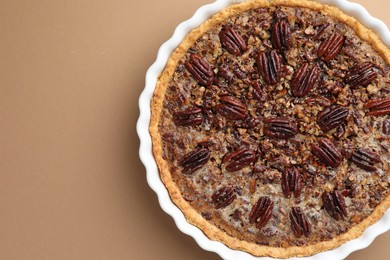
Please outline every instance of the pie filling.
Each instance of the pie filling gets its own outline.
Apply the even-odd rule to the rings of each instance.
[[[305,8],[284,6],[250,9],[225,20],[202,35],[180,60],[167,86],[158,128],[162,139],[163,159],[168,163],[172,178],[180,190],[182,196],[203,218],[235,238],[253,243],[275,247],[303,246],[333,239],[367,218],[389,194],[390,134],[390,83],[389,66],[371,45],[361,40],[351,27],[321,12]]]

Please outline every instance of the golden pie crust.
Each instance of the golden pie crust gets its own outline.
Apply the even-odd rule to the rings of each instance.
[[[177,185],[173,180],[167,163],[163,158],[162,142],[158,126],[163,107],[164,96],[169,82],[174,72],[178,62],[199,37],[221,22],[230,17],[250,9],[262,7],[279,6],[303,7],[318,11],[337,19],[353,28],[358,36],[364,41],[368,42],[384,59],[390,65],[390,53],[388,49],[380,40],[377,34],[363,26],[361,23],[354,18],[345,14],[335,7],[325,5],[312,1],[290,0],[277,0],[273,1],[257,0],[251,0],[228,7],[213,16],[198,27],[191,31],[170,56],[165,68],[158,79],[151,105],[151,113],[150,132],[152,137],[153,147],[153,153],[158,166],[161,178],[167,189],[172,200],[181,210],[184,214],[188,222],[198,227],[212,240],[220,241],[233,249],[245,251],[257,256],[267,256],[281,258],[307,256],[335,248],[347,242],[360,236],[365,229],[379,220],[388,208],[390,204],[390,196],[387,196],[375,209],[371,215],[358,224],[354,226],[344,233],[331,240],[305,246],[291,246],[287,248],[282,248],[265,246],[240,240],[229,235],[225,232],[208,221],[183,198]]]

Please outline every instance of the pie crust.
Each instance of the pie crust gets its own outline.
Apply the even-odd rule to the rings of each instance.
[[[263,7],[282,6],[297,7],[301,7],[321,12],[327,16],[332,17],[353,28],[357,35],[361,40],[369,43],[383,58],[387,64],[390,64],[390,52],[375,33],[365,27],[354,18],[343,13],[337,8],[310,1],[288,0],[276,0],[272,1],[258,0],[251,0],[228,7],[213,16],[198,27],[191,31],[171,55],[167,63],[165,68],[158,79],[151,105],[151,113],[150,132],[152,137],[153,149],[153,153],[158,166],[161,178],[167,189],[172,200],[181,210],[184,214],[188,222],[198,227],[212,240],[220,241],[231,248],[248,252],[256,256],[269,256],[279,258],[283,258],[305,256],[311,255],[337,247],[355,238],[359,237],[366,228],[379,220],[388,208],[390,203],[390,196],[385,197],[381,202],[368,217],[345,232],[329,240],[302,246],[275,247],[262,245],[242,240],[230,235],[226,232],[207,220],[184,199],[178,186],[173,180],[169,164],[163,157],[163,147],[161,134],[159,130],[159,125],[163,108],[164,97],[169,83],[174,73],[178,63],[197,40],[205,33],[228,18],[239,14],[247,10]]]

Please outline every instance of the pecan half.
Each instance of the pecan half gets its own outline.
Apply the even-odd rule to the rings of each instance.
[[[191,54],[189,60],[185,62],[185,66],[190,72],[195,80],[200,84],[204,86],[210,86],[212,83],[214,79],[214,74],[212,69],[209,63],[203,58],[200,55],[196,54]]]
[[[216,109],[220,114],[224,116],[228,119],[236,120],[245,118],[247,116],[248,112],[244,104],[237,98],[233,96],[231,96],[225,95],[227,96],[223,96],[220,98],[221,104],[217,105]]]
[[[308,94],[313,87],[316,83],[318,79],[319,75],[319,70],[317,66],[318,65],[313,65],[310,69],[309,67],[309,63],[305,63],[295,72],[291,82],[292,92],[294,96],[298,97],[302,97]]]
[[[212,201],[215,206],[216,209],[223,208],[229,205],[233,202],[236,197],[236,195],[233,188],[229,187],[222,187],[213,193],[211,197]]]
[[[366,62],[355,66],[349,70],[344,80],[346,84],[348,84],[353,88],[360,86],[364,87],[368,85],[371,82],[376,79],[377,75],[377,74],[374,69],[374,65],[370,62]]]
[[[257,228],[261,228],[265,226],[271,218],[274,205],[274,204],[270,199],[269,197],[265,196],[259,198],[259,199],[254,206],[253,206],[249,215],[249,223],[254,224],[252,223],[256,223]]]
[[[309,237],[311,230],[310,225],[308,221],[306,216],[303,211],[300,207],[292,207],[292,209],[289,215],[291,223],[291,228],[295,236],[295,237],[300,238],[303,234],[307,237]]]
[[[299,197],[302,191],[303,187],[302,178],[300,173],[298,169],[294,167],[290,168],[286,167],[283,172],[282,174],[281,185],[283,193],[285,197],[290,198],[292,193],[293,195],[294,193],[294,197],[297,198]]]
[[[371,151],[366,149],[358,148],[352,152],[352,155],[350,160],[360,168],[371,172],[376,171],[376,167],[374,166],[376,163],[380,163],[381,161],[380,157],[375,153]]]
[[[248,148],[243,148],[236,150],[229,153],[224,157],[223,162],[224,163],[226,163],[226,170],[230,172],[234,172],[240,170],[245,167],[256,161],[256,155],[254,151]]]
[[[230,25],[227,25],[223,27],[219,33],[219,36],[222,46],[230,53],[238,56],[245,52],[247,48],[247,45],[245,41],[241,35]]]
[[[347,118],[349,114],[349,112],[348,108],[337,105],[334,105],[326,108],[318,114],[317,118],[317,122],[320,127],[322,131],[326,132],[337,127],[346,121]]]
[[[341,153],[336,147],[330,139],[325,138],[321,138],[320,140],[319,138],[318,144],[312,144],[311,149],[312,153],[321,160],[321,161],[329,166],[334,167],[338,167],[341,163],[343,159],[343,157]]]
[[[275,138],[284,139],[290,138],[294,136],[298,131],[296,123],[290,119],[286,118],[274,117],[276,118],[268,118],[264,120],[265,125],[264,126],[264,135]]]
[[[324,207],[331,217],[337,220],[340,220],[347,216],[347,212],[344,197],[340,191],[336,190],[332,192],[324,192],[322,195],[322,200]]]
[[[196,171],[200,169],[201,167],[207,163],[210,157],[210,153],[208,149],[204,148],[200,148],[192,151],[183,156],[179,163],[183,168],[182,172],[185,174],[191,174]]]
[[[276,49],[280,51],[286,50],[286,51],[290,49],[292,46],[292,40],[290,28],[287,20],[285,18],[274,23],[272,27],[271,41],[274,49]]]
[[[202,109],[196,107],[192,107],[182,111],[176,112],[173,115],[173,119],[174,123],[178,126],[196,126],[201,124],[204,122],[204,118],[202,113]]]
[[[364,108],[368,109],[370,111],[366,114],[369,115],[377,116],[390,114],[390,98],[379,98],[377,99],[373,99],[364,104]]]
[[[345,40],[345,37],[337,33],[333,33],[332,35],[323,41],[321,43],[318,48],[318,57],[322,58],[325,61],[329,61],[333,59],[338,55],[342,48]]]
[[[257,66],[260,74],[263,78],[266,83],[271,84],[276,84],[280,81],[281,67],[281,58],[279,54],[278,54],[276,50],[271,50],[273,51],[265,52],[260,52],[257,59]]]

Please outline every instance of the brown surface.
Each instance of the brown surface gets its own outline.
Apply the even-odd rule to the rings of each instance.
[[[213,1],[205,0],[136,1],[122,0],[107,1],[99,0],[17,1],[1,0],[0,5],[0,148],[0,254],[2,259],[219,259],[216,254],[206,252],[199,248],[193,240],[179,231],[170,217],[160,209],[155,194],[148,188],[145,178],[145,171],[138,158],[138,139],[135,132],[135,125],[138,114],[137,100],[144,85],[144,77],[146,70],[154,60],[159,46],[170,37],[176,25],[191,16],[199,6]],[[352,254],[348,259],[384,259],[389,252],[390,232],[376,239],[369,248]],[[359,0],[372,14],[390,24],[387,11],[390,4],[383,1]],[[145,15],[152,17],[146,20]]]

